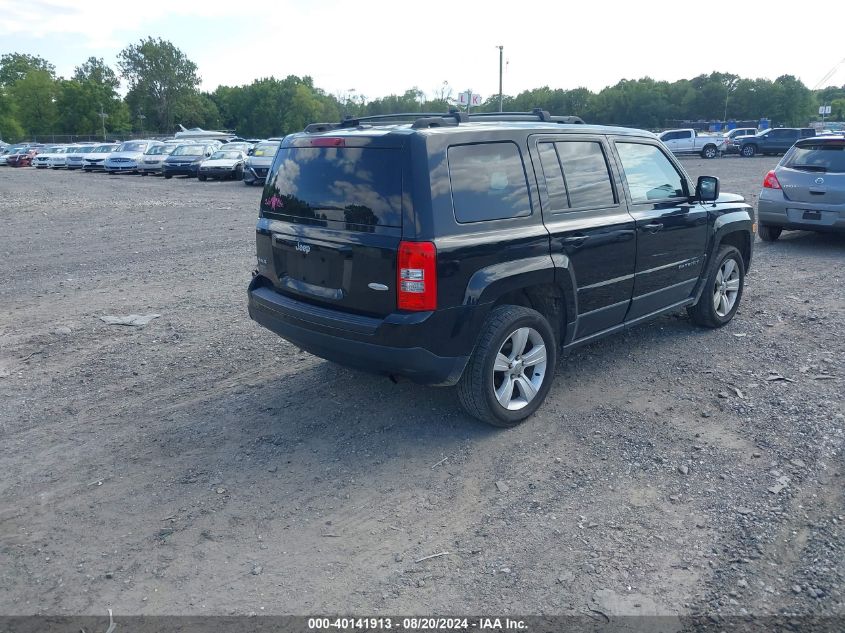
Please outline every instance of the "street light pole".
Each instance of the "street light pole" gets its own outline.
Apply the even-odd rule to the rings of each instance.
[[[499,49],[499,112],[503,112],[503,46],[499,45],[497,48]]]
[[[727,113],[728,99],[730,94],[736,86],[737,80],[735,79],[731,79],[727,81],[726,90],[726,95],[723,122],[727,123]]]

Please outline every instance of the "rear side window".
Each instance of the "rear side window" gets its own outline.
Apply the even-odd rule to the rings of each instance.
[[[621,160],[624,174],[633,203],[635,204],[658,200],[682,197],[686,196],[682,177],[662,151],[658,147],[647,144],[624,142],[617,142],[616,146]]]
[[[271,178],[274,192],[262,202],[262,212],[267,217],[285,216],[324,223],[328,221],[341,221],[348,225],[401,227],[401,196],[402,180],[400,151],[395,149],[342,147],[312,148],[281,148],[274,163],[279,169]]]
[[[790,152],[783,160],[783,167],[806,171],[825,173],[845,173],[845,142],[828,143],[803,143],[799,146],[794,146]]]
[[[550,210],[592,208],[600,208],[614,205],[616,202],[604,152],[600,143],[593,141],[560,141],[555,143],[547,142],[540,143],[538,147],[549,197]]]
[[[451,146],[448,150],[448,161],[454,211],[457,222],[466,223],[530,216],[531,210],[527,181],[521,154],[517,145],[511,142],[497,142],[471,145]]]

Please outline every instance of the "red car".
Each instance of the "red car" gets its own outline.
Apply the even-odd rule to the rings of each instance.
[[[31,166],[33,157],[37,154],[37,149],[22,149],[18,153],[10,155],[7,158],[6,164],[11,167],[16,167]]]

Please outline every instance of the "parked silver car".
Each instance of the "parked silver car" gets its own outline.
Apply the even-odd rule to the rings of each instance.
[[[166,142],[162,144],[151,146],[137,162],[137,169],[138,173],[144,176],[149,174],[162,175],[162,166],[167,157],[180,145],[176,143]]]
[[[767,172],[759,200],[758,210],[759,234],[762,240],[770,242],[776,240],[784,229],[789,229],[828,232],[845,232],[845,136],[828,136],[801,139],[786,153],[774,170]]]
[[[162,144],[158,141],[150,140],[134,140],[125,142],[113,152],[106,157],[104,164],[105,171],[108,173],[114,173],[127,172],[132,173],[137,171],[138,164],[147,150],[152,146]]]

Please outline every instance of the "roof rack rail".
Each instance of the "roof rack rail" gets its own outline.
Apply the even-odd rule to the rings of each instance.
[[[585,124],[582,118],[575,116],[553,116],[547,111],[535,107],[531,112],[490,112],[472,113],[468,115],[470,119],[479,118],[501,121],[529,121],[538,120],[544,122],[551,122],[563,124]]]
[[[457,126],[475,119],[480,119],[492,121],[538,121],[565,124],[584,124],[583,120],[576,116],[551,116],[548,111],[536,108],[529,112],[499,112],[465,113],[451,107],[447,113],[427,113],[417,112],[386,114],[356,117],[350,116],[345,117],[341,122],[333,123],[311,123],[304,129],[304,133],[320,133],[343,128],[353,128],[378,121],[412,121],[412,127],[418,129],[437,127],[447,127]]]
[[[415,121],[422,118],[452,117],[452,113],[433,113],[412,112],[408,113],[400,113],[376,115],[357,117],[346,117],[339,125],[339,127],[346,128],[357,127],[362,123],[367,123],[382,120],[403,120]]]

